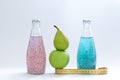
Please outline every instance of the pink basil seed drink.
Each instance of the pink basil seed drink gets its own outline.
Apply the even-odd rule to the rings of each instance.
[[[40,31],[39,28],[39,20],[34,20],[32,21],[33,25],[33,28],[32,29],[30,38],[27,50],[27,54],[26,59],[27,57],[26,61],[27,59],[27,70],[29,74],[36,74],[34,75],[43,74],[45,72],[46,60],[46,55],[44,46],[42,37],[39,31]]]
[[[30,39],[29,46],[28,44],[27,57],[27,65],[28,73],[33,74],[41,74],[45,72],[45,65],[46,59],[45,50],[43,44],[42,36],[31,36]]]

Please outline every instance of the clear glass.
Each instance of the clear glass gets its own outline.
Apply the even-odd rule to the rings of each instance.
[[[38,20],[32,20],[32,28],[31,32],[28,46],[27,51],[27,57],[26,55],[27,61],[27,70],[29,74],[37,74],[35,75],[39,74],[43,74],[45,72],[46,60],[46,55],[43,41],[40,29],[40,21]]]
[[[83,29],[81,37],[92,37],[92,32],[91,25],[91,21],[89,20],[83,20]]]
[[[83,30],[82,35],[81,35],[78,49],[77,56],[77,65],[78,69],[95,69],[96,67],[96,51],[94,41],[94,39],[92,35],[91,22],[90,20],[83,20]]]
[[[32,20],[32,27],[31,32],[31,36],[42,36],[40,29],[40,21],[38,20]]]

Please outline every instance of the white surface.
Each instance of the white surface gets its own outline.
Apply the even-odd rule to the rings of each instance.
[[[15,68],[17,69],[9,69],[1,70],[0,75],[0,79],[5,80],[61,80],[65,79],[74,80],[72,79],[76,80],[80,79],[85,80],[116,80],[114,79],[119,80],[120,79],[119,74],[120,74],[120,70],[116,68],[117,67],[111,67],[113,68],[109,68],[109,73],[104,75],[83,75],[79,74],[67,75],[53,74],[55,73],[48,72],[42,75],[31,75],[26,73],[25,70],[26,69]],[[119,72],[117,71],[119,70]]]
[[[117,79],[119,78],[118,74],[120,65],[119,60],[120,62],[120,36],[119,38],[120,30],[120,0],[0,0],[0,79],[5,80],[9,79],[13,80],[22,80],[26,79],[30,80],[35,79],[41,79],[50,80],[50,78],[57,79],[55,80],[71,79],[86,79],[84,80],[90,79],[94,80],[95,79],[110,80]],[[79,75],[64,75],[60,76],[52,74],[50,74],[54,72],[54,69],[50,66],[48,58],[51,51],[54,50],[53,43],[53,39],[56,31],[53,27],[54,24],[58,25],[63,32],[68,38],[70,42],[70,46],[67,50],[70,54],[71,59],[70,60],[69,65],[65,68],[76,68],[76,58],[78,46],[79,41],[82,30],[83,25],[82,24],[82,19],[91,19],[92,23],[94,39],[95,39],[95,43],[97,51],[97,67],[105,66],[109,68],[110,71],[108,75],[99,76]],[[44,41],[46,51],[47,59],[46,68],[46,72],[47,74],[41,76],[37,76],[31,75],[26,74],[26,51],[29,39],[29,37],[32,25],[32,19],[38,19],[36,18],[40,19],[41,25],[41,29]]]

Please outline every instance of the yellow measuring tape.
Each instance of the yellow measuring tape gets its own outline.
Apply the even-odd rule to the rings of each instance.
[[[55,73],[58,74],[107,74],[107,68],[105,67],[100,67],[102,68],[94,69],[55,69]]]

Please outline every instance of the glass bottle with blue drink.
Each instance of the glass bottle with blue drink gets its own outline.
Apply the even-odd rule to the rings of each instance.
[[[90,20],[83,20],[83,28],[82,35],[81,35],[78,49],[77,58],[77,65],[78,69],[95,69],[96,67],[96,51],[94,41],[94,39],[92,35],[91,22]]]

